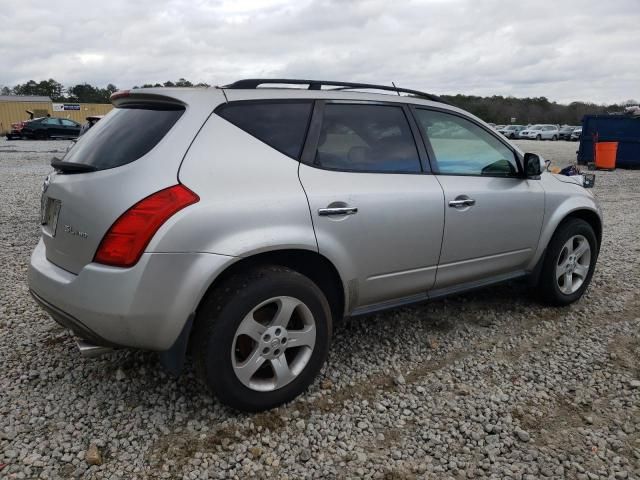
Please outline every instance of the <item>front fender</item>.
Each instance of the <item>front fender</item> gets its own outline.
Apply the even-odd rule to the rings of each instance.
[[[602,215],[600,207],[596,199],[582,187],[575,184],[564,183],[554,178],[549,174],[543,174],[543,185],[545,189],[545,218],[542,229],[536,254],[528,265],[527,270],[532,271],[540,260],[559,225],[568,217],[580,211],[588,211],[596,214],[602,225]]]

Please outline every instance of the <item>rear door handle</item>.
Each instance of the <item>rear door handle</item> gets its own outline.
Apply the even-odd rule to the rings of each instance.
[[[327,216],[348,215],[355,215],[358,211],[358,207],[328,207],[326,208],[322,208],[317,211],[320,216]]]
[[[449,201],[448,205],[451,207],[457,208],[461,208],[475,205],[476,201],[473,199],[469,198],[465,198],[463,199],[458,199]]]

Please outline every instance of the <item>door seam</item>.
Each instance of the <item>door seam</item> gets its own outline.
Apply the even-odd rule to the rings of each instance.
[[[442,197],[443,220],[442,227],[441,238],[441,242],[440,249],[436,266],[436,270],[434,282],[427,290],[428,293],[431,290],[437,285],[441,259],[441,257],[444,245],[444,234],[446,227],[446,222],[447,218],[446,213],[446,197],[443,185],[441,183],[438,177],[435,173],[433,176],[436,180],[441,189]]]
[[[302,164],[299,160],[298,164],[297,175],[299,183],[302,189],[306,199],[310,217],[311,224],[314,235],[316,246],[316,251],[320,254],[318,239],[311,207],[309,198],[300,176],[300,169]]]

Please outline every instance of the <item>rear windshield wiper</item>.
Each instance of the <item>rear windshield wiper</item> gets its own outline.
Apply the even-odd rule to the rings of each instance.
[[[97,170],[96,166],[91,165],[71,162],[67,162],[54,157],[51,162],[50,165],[57,170],[64,173],[79,173],[92,172]]]

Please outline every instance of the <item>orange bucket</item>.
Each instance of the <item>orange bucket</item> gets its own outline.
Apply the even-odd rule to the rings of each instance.
[[[597,169],[613,170],[615,169],[617,152],[618,142],[597,142],[595,152],[595,165]]]

